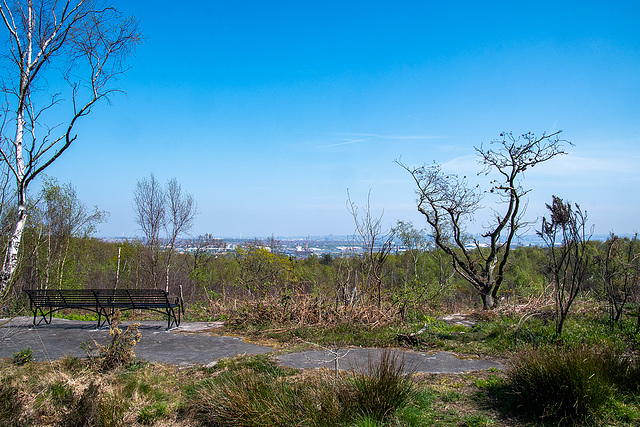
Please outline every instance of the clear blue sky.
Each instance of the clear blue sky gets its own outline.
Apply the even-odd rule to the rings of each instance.
[[[191,233],[233,237],[352,234],[354,221],[346,209],[347,189],[356,203],[363,206],[370,190],[373,213],[383,213],[387,227],[401,219],[425,226],[416,209],[412,178],[392,161],[399,158],[411,166],[437,161],[450,171],[472,176],[477,169],[472,147],[496,138],[502,131],[543,133],[562,129],[564,138],[573,142],[569,155],[528,172],[524,185],[532,188],[528,208],[529,218],[541,217],[553,194],[583,206],[598,234],[629,233],[639,229],[640,135],[640,3],[633,1],[498,2],[366,1],[119,1],[114,4],[126,14],[136,16],[147,39],[130,62],[132,68],[119,83],[126,95],[113,95],[111,105],[101,104],[78,128],[78,141],[46,173],[76,186],[80,199],[112,213],[109,222],[100,227],[99,236],[140,236],[131,202],[137,180],[152,172],[163,182],[174,176],[197,199],[200,213]],[[480,216],[473,231],[483,225]]]

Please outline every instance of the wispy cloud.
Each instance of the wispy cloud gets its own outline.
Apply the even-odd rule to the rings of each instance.
[[[334,135],[342,141],[331,144],[316,147],[317,149],[321,149],[334,147],[357,143],[361,143],[369,141],[394,140],[419,140],[442,139],[444,138],[440,136],[412,135],[384,135],[378,134],[356,133],[340,133]]]

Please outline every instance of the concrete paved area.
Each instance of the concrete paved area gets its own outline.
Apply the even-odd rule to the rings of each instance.
[[[143,337],[135,348],[136,356],[151,362],[159,362],[180,365],[208,364],[218,359],[246,354],[269,353],[273,348],[245,343],[241,338],[213,336],[204,332],[215,324],[204,323],[192,324],[166,332],[166,321],[142,321],[139,329]],[[109,328],[96,330],[96,322],[74,321],[54,318],[50,325],[41,325],[34,328],[32,324],[32,318],[18,317],[0,329],[0,357],[12,357],[13,353],[31,346],[37,361],[56,360],[68,354],[84,358],[86,354],[80,347],[81,343],[93,340],[104,345],[108,336]],[[132,322],[123,322],[122,329]],[[198,334],[192,332],[204,331]]]
[[[142,337],[135,349],[136,356],[149,361],[181,365],[212,364],[219,359],[239,355],[268,353],[275,350],[269,347],[250,344],[237,337],[215,336],[210,333],[222,325],[216,322],[201,322],[183,323],[180,328],[165,332],[166,322],[160,321],[143,321],[139,327]],[[54,319],[50,325],[43,325],[33,328],[31,317],[16,317],[0,328],[0,357],[12,357],[13,353],[29,347],[34,351],[34,356],[37,361],[56,360],[68,354],[80,357],[87,356],[80,347],[81,343],[94,340],[101,344],[107,343],[108,328],[96,330],[96,322],[74,321],[63,319]],[[476,359],[459,359],[449,352],[441,352],[431,355],[412,351],[392,350],[393,354],[401,360],[407,372],[458,373],[493,368],[502,369],[503,365],[498,362]],[[282,365],[301,369],[326,367],[330,369],[334,369],[335,357],[329,351],[307,351],[276,356]],[[378,360],[383,350],[360,348],[341,351],[338,356],[338,369],[366,369],[369,359]],[[123,322],[123,329],[131,322]],[[0,318],[0,324],[4,323]]]
[[[486,370],[491,368],[502,369],[503,365],[498,362],[479,359],[460,359],[450,352],[439,352],[432,354],[392,349],[390,354],[403,364],[405,373],[423,372],[434,373],[459,373],[482,370]],[[282,365],[295,368],[320,368],[335,369],[335,354],[327,351],[307,351],[300,353],[292,353],[276,357]],[[380,360],[383,350],[372,348],[355,348],[357,349],[341,350],[338,354],[338,370],[355,370],[359,372],[368,372],[369,360],[374,361]]]

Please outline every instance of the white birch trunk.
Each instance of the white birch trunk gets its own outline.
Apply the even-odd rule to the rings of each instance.
[[[24,104],[21,104],[20,108],[17,113],[17,122],[15,142],[14,142],[16,161],[16,166],[15,170],[18,192],[18,209],[16,223],[10,239],[0,275],[0,296],[3,296],[8,290],[18,263],[18,257],[23,233],[26,222],[26,190],[24,186],[24,160],[22,150],[24,131]],[[26,77],[23,72],[21,80],[21,89],[26,86]]]

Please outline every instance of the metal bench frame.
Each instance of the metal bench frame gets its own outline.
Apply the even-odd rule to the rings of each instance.
[[[159,289],[68,289],[61,290],[55,289],[40,290],[34,289],[22,289],[30,298],[30,307],[34,315],[33,322],[34,326],[38,326],[44,321],[47,325],[51,323],[53,313],[63,309],[82,309],[97,313],[98,317],[97,328],[101,328],[106,323],[110,325],[116,310],[122,311],[136,309],[147,310],[157,312],[167,316],[167,330],[179,326],[184,309],[182,301],[179,297],[170,296],[166,291]],[[39,313],[41,318],[36,322]]]

